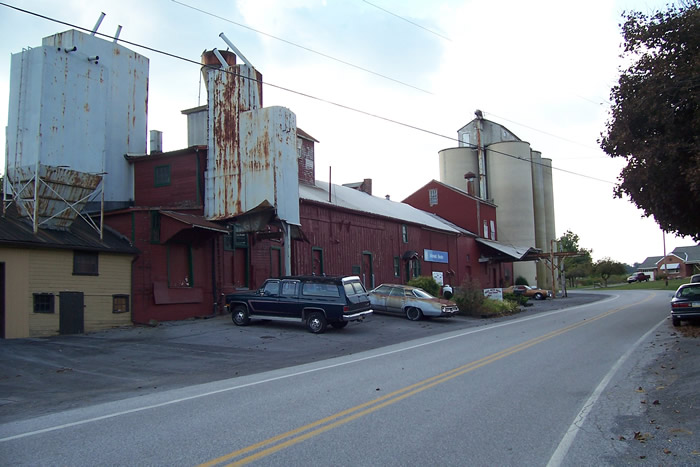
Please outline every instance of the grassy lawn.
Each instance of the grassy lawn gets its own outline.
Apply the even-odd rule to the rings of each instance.
[[[614,284],[609,281],[607,289],[613,288],[617,290],[664,290],[674,291],[682,284],[687,283],[691,280],[688,278],[684,278],[680,279],[676,279],[668,280],[668,286],[665,280],[661,280],[642,282],[637,282],[629,284],[625,283],[618,283]],[[591,287],[583,287],[587,289]]]

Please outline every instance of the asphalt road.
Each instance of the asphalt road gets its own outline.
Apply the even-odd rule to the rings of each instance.
[[[602,397],[596,400],[584,428],[561,460],[562,465],[604,464],[623,465],[642,461],[680,465],[696,462],[697,406],[698,342],[677,336],[665,317],[667,296],[632,291],[617,299],[582,308],[576,306],[605,296],[577,294],[568,299],[540,302],[517,316],[492,320],[461,318],[414,323],[395,317],[382,316],[321,335],[308,334],[301,326],[261,321],[245,328],[235,328],[226,317],[74,336],[1,342],[0,393],[6,403],[0,407],[0,455],[10,463],[51,464],[129,463],[175,465],[199,463],[234,451],[228,446],[247,446],[340,413],[338,407],[365,407],[354,412],[359,422],[348,423],[339,415],[326,435],[305,427],[305,437],[274,453],[254,458],[261,465],[306,465],[310,463],[368,465],[464,464],[533,465],[545,464],[577,412],[630,347],[635,350],[612,374]],[[79,453],[62,448],[64,430],[71,439],[87,439]],[[386,443],[400,435],[400,448],[386,450]],[[196,441],[197,449],[185,454],[180,447]],[[370,400],[387,395],[386,401],[365,406]],[[428,422],[432,428],[429,437],[421,427]],[[640,341],[645,330],[656,330]],[[43,446],[36,453],[26,446]],[[628,306],[648,299],[650,304]],[[36,457],[17,457],[27,452]],[[571,308],[552,314],[562,306]],[[53,427],[44,435],[37,431]]]

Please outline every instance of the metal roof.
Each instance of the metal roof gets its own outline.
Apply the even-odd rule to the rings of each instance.
[[[654,256],[650,257],[647,257],[642,263],[638,265],[637,269],[655,269],[657,265],[658,262],[663,259],[663,256]]]
[[[527,247],[503,244],[496,241],[482,238],[477,238],[476,240],[477,242],[492,248],[500,252],[517,260],[522,260],[528,253],[538,251],[537,249],[531,247]]]
[[[59,230],[39,229],[38,233],[34,234],[32,225],[18,216],[16,208],[14,204],[7,207],[5,216],[0,216],[0,246],[35,248],[51,248],[131,254],[136,254],[140,251],[132,246],[124,236],[105,225],[103,233],[103,240],[99,238],[99,233],[80,217],[75,220],[68,230]]]
[[[299,184],[299,196],[301,200],[306,200],[364,213],[385,217],[408,223],[418,224],[427,227],[456,234],[462,234],[463,230],[431,214],[415,208],[407,204],[373,196],[363,192],[348,187],[332,184],[330,200],[328,191],[329,183],[316,180],[315,185]]]

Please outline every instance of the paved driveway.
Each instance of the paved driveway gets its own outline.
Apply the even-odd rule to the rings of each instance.
[[[326,333],[318,335],[311,334],[300,324],[271,321],[254,321],[247,327],[234,326],[228,314],[212,318],[163,323],[155,327],[136,326],[86,334],[26,339],[0,340],[0,423],[41,414],[201,383],[265,371],[349,354],[454,330],[493,323],[492,319],[482,319],[459,316],[447,319],[435,319],[412,322],[401,317],[375,314],[360,323],[355,322],[340,330],[329,327]],[[523,313],[498,320],[513,319],[525,315],[588,303],[605,297],[604,295],[577,293],[565,299],[537,301]]]

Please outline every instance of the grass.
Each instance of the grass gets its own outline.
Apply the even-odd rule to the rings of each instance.
[[[616,290],[665,290],[674,291],[682,284],[687,283],[691,280],[688,278],[684,278],[680,279],[672,279],[668,280],[668,286],[665,280],[659,280],[643,282],[635,282],[630,284],[624,283],[613,284],[609,283],[607,288],[613,288]]]

